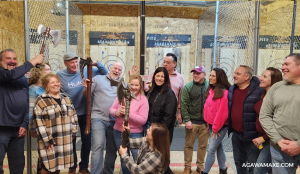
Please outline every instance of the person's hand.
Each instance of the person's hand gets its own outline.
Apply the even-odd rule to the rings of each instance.
[[[38,138],[37,132],[35,131],[30,131],[30,133],[31,137]]]
[[[176,121],[179,120],[179,124],[183,123],[182,122],[182,117],[180,112],[179,111]]]
[[[289,142],[289,140],[282,139],[277,143],[281,149],[285,147]]]
[[[18,138],[21,138],[25,136],[26,134],[26,129],[22,127],[20,127],[19,130],[19,134]]]
[[[128,126],[125,126],[124,123],[125,123],[124,121],[122,126],[124,131],[127,130],[129,133],[130,131],[130,127],[128,122]]]
[[[92,60],[92,66],[94,66],[98,65],[98,61],[94,60]]]
[[[45,55],[41,54],[34,57],[34,58],[29,61],[33,66],[36,66],[38,64],[42,64],[44,61],[44,56]]]
[[[259,137],[252,140],[252,141],[257,148],[259,148],[262,143],[264,142],[261,137]]]
[[[139,70],[137,66],[135,65],[134,64],[129,72],[128,70],[129,77],[135,74],[139,73]]]
[[[300,148],[296,142],[296,141],[295,141],[286,140],[282,142],[286,145],[282,148],[281,149],[281,150],[291,156],[291,157],[294,156],[298,155],[300,152]]]
[[[91,81],[88,79],[83,79],[82,83],[82,87],[83,85],[86,89],[87,87],[87,83]],[[90,82],[93,83],[93,82],[94,81]]]
[[[119,117],[123,117],[125,114],[125,106],[120,106],[122,107],[119,107],[116,111],[115,115]]]
[[[192,129],[192,122],[190,121],[186,122],[185,121],[185,125],[186,129]]]
[[[72,140],[75,140],[73,139],[77,136],[72,136]]]
[[[54,146],[53,148],[54,144],[56,144],[53,140],[53,144],[48,145],[45,149],[48,153],[49,152],[52,150],[53,153],[54,151]]]
[[[127,147],[123,148],[121,144],[120,147],[119,151],[120,155],[121,155],[127,152]]]
[[[216,140],[218,136],[219,136],[221,135],[217,132],[213,132],[213,130],[211,136],[214,138],[212,139],[216,138]]]

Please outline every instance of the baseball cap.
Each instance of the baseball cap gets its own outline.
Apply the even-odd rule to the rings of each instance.
[[[71,60],[75,58],[79,58],[78,57],[75,53],[71,52],[70,52],[68,53],[67,53],[63,56],[64,60],[64,61]]]
[[[199,73],[203,73],[202,72],[206,74],[206,69],[202,66],[196,66],[191,72],[195,71]]]

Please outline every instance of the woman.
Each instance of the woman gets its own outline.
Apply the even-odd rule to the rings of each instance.
[[[217,151],[217,157],[220,170],[220,174],[227,174],[227,168],[225,164],[226,158],[225,153],[223,147],[222,141],[226,134],[228,127],[227,128],[228,110],[228,101],[227,96],[229,87],[231,86],[224,70],[220,68],[215,68],[210,72],[209,83],[210,83],[206,93],[207,98],[204,107],[204,118],[208,125],[210,137],[209,136],[209,141],[206,160],[204,169],[201,174],[207,174],[210,170],[215,161],[215,154]]]
[[[254,109],[256,113],[257,117],[256,122],[256,128],[260,136],[252,140],[252,141],[256,147],[260,149],[260,153],[258,159],[257,158],[257,163],[271,163],[270,140],[263,129],[259,121],[259,114],[262,103],[264,98],[271,86],[277,82],[282,81],[282,72],[277,69],[272,67],[268,67],[262,74],[263,75],[259,78],[261,82],[259,86],[265,89],[265,90],[262,95],[260,100],[254,105]],[[272,173],[272,168],[270,167],[255,167],[254,169],[254,173],[257,174],[261,174]]]
[[[135,161],[134,161],[128,156],[127,149],[120,146],[119,152],[122,160],[126,165],[130,172],[134,174],[157,173],[162,173],[168,168],[170,161],[170,151],[169,134],[168,130],[166,126],[158,123],[152,123],[149,129],[147,129],[147,133],[146,137],[136,138],[130,138],[129,144],[130,148],[139,148],[137,157]],[[123,128],[130,132],[130,128],[128,124],[128,127]]]
[[[171,145],[173,134],[174,128],[174,124],[176,119],[177,105],[177,100],[175,95],[171,88],[169,76],[168,71],[163,67],[158,67],[154,73],[150,87],[149,92],[147,96],[149,104],[149,111],[148,117],[147,128],[149,128],[150,124],[153,123],[160,123],[165,125],[168,129],[170,134],[169,139],[170,137],[170,143]]]
[[[48,63],[44,63],[40,65],[40,68],[35,67],[31,69],[30,73],[31,75],[31,76],[29,80],[29,125],[30,133],[32,137],[37,138],[37,134],[34,127],[33,122],[32,113],[35,102],[38,96],[43,94],[45,91],[45,89],[43,88],[41,80],[44,74],[45,75],[51,73],[51,68],[49,64]]]
[[[144,94],[143,89],[143,83],[142,78],[138,75],[132,75],[129,80],[130,86],[131,84],[132,93],[136,96],[137,100],[133,99],[131,101],[129,113],[129,117],[128,122],[131,126],[131,131],[130,138],[138,138],[143,137],[143,125],[146,123],[148,115],[149,108],[148,101]],[[122,106],[122,104],[119,104],[118,98],[116,98],[113,104],[110,109],[110,114],[114,117],[116,117],[113,133],[114,133],[114,138],[116,145],[118,149],[122,143],[121,142],[121,135],[123,131],[123,127],[122,127],[124,120],[125,110],[125,106]],[[130,174],[130,172],[127,168],[125,164],[121,161],[122,172],[125,174]],[[131,152],[133,156],[134,161],[135,160],[138,152],[138,149],[130,149]],[[129,149],[127,153],[129,154]]]
[[[54,74],[48,74],[43,77],[42,81],[42,85],[46,91],[42,95],[38,96],[33,112],[34,123],[38,136],[38,143],[39,155],[42,160],[42,169],[41,174],[55,173],[59,173],[61,169],[68,168],[74,165],[73,151],[73,147],[72,140],[75,137],[78,130],[78,121],[75,109],[69,97],[62,93],[60,93],[61,86],[61,82],[58,76]]]

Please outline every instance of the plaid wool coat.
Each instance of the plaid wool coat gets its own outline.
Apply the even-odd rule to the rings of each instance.
[[[128,156],[127,152],[123,154],[122,154],[121,158],[131,173],[136,174],[160,174],[165,172],[161,166],[161,154],[151,149],[149,149],[149,144],[145,137],[140,137],[142,138],[130,138],[130,145],[129,143],[130,148],[135,148],[135,149],[139,148],[135,161],[133,161],[133,159]]]
[[[72,167],[74,164],[73,150],[72,137],[76,136],[78,129],[78,120],[74,106],[70,98],[66,96],[66,94],[61,93],[60,96],[61,102],[60,106],[50,95],[45,92],[41,95],[37,97],[36,103],[33,110],[33,122],[36,128],[38,136],[38,143],[39,155],[44,165],[50,172],[54,172],[62,169]],[[54,144],[54,152],[51,150],[46,151],[45,148],[50,144]]]

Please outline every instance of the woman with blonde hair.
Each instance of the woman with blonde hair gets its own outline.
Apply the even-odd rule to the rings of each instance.
[[[133,160],[129,157],[127,149],[120,146],[119,152],[122,160],[131,173],[136,174],[142,174],[155,173],[153,174],[164,173],[169,166],[170,162],[170,150],[169,133],[168,129],[165,125],[158,123],[152,123],[150,127],[147,130],[146,137],[136,138],[130,138],[129,143],[129,147],[133,149],[134,148],[139,148],[136,160]],[[130,128],[128,124],[128,127],[122,127],[130,132]]]
[[[149,108],[148,101],[144,94],[143,89],[143,82],[141,76],[137,75],[131,75],[129,81],[129,85],[130,83],[132,93],[136,96],[137,100],[133,99],[131,101],[129,113],[128,124],[132,125],[131,126],[131,131],[130,138],[138,138],[143,137],[143,125],[147,122]],[[114,137],[117,149],[118,148],[119,148],[121,144],[121,135],[123,131],[123,127],[122,126],[124,121],[125,111],[125,106],[122,106],[122,104],[119,104],[118,98],[116,98],[113,104],[110,109],[110,114],[114,117],[116,117],[113,133],[114,133]],[[123,161],[121,161],[122,172],[125,174],[130,173],[130,172],[126,167]],[[136,158],[138,152],[138,149],[130,149],[131,152],[133,156],[133,159],[137,159]],[[129,155],[129,150],[128,153]]]
[[[58,76],[54,74],[46,74],[42,79],[42,85],[46,91],[42,95],[38,96],[33,111],[33,122],[36,128],[36,131],[38,135],[38,148],[39,156],[42,161],[42,167],[41,174],[49,174],[53,173],[57,174],[63,169],[68,168],[74,165],[73,149],[73,145],[72,140],[76,136],[78,129],[78,120],[75,108],[70,98],[65,94],[60,92],[61,86],[61,82]]]

